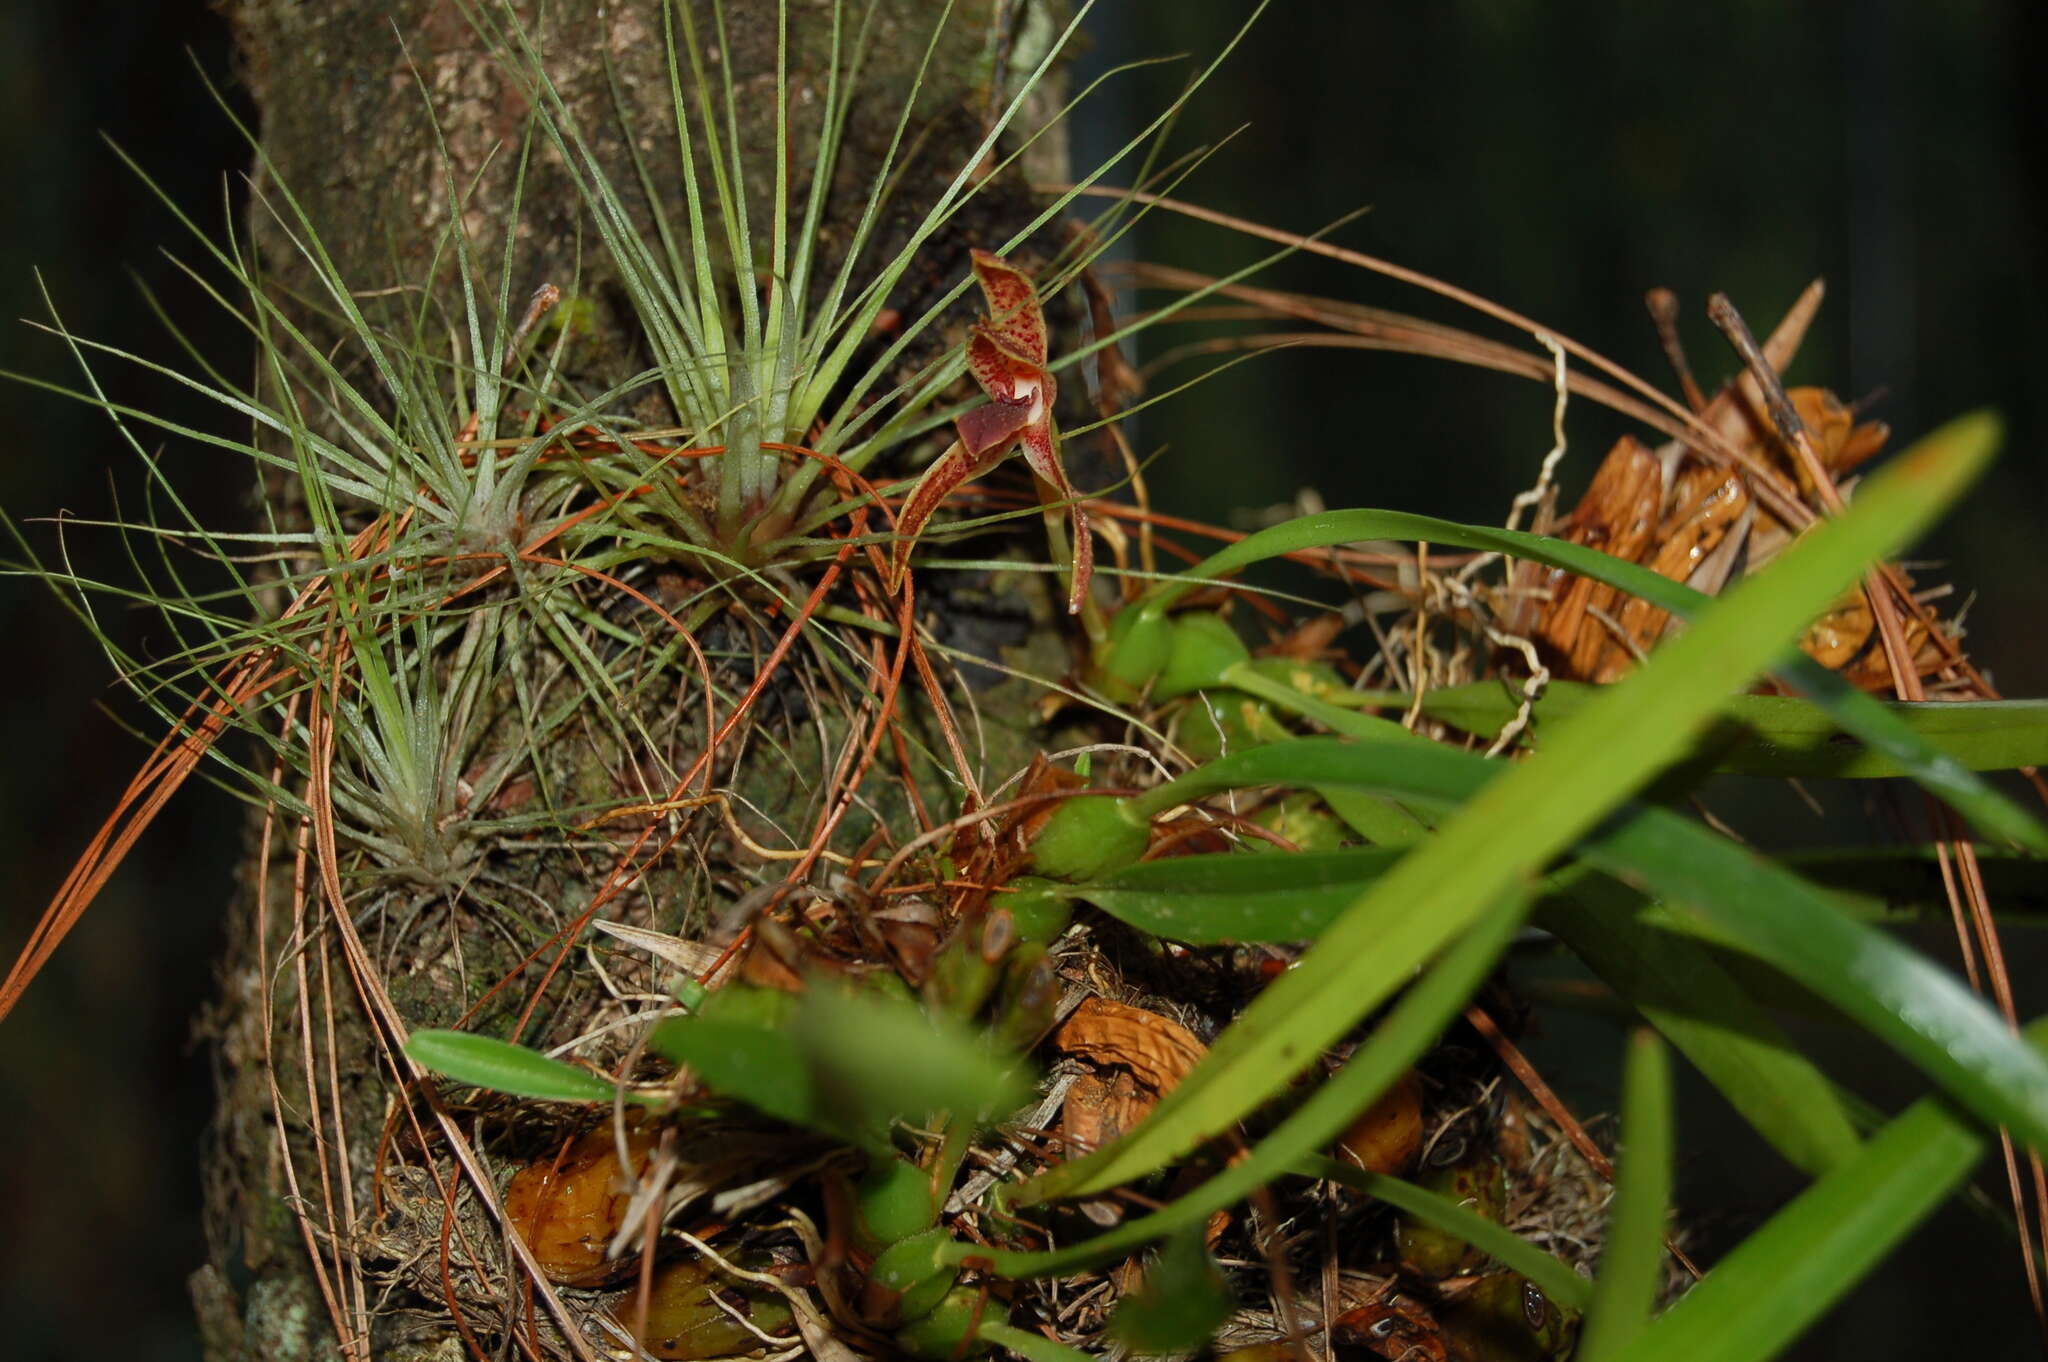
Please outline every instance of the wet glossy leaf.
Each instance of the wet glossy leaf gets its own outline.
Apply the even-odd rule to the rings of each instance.
[[[1419,1075],[1411,1069],[1358,1117],[1336,1141],[1335,1156],[1370,1172],[1393,1176],[1406,1175],[1421,1152],[1424,1136],[1423,1087]]]
[[[636,1258],[607,1259],[606,1250],[622,1223],[634,1182],[653,1140],[637,1130],[626,1139],[631,1167],[622,1166],[614,1133],[608,1124],[577,1137],[558,1153],[537,1158],[518,1169],[505,1189],[505,1215],[523,1237],[549,1279],[561,1284],[585,1286],[601,1285],[632,1265]]]
[[[1920,1100],[1873,1137],[1856,1158],[1819,1180],[1714,1266],[1714,1270],[1614,1358],[1614,1362],[1757,1362],[1778,1355],[1960,1185],[1983,1155],[1990,1137],[1939,1097]],[[2048,1043],[2048,1027],[2038,1022],[2027,1028],[2027,1042],[2037,1049]]]
[[[769,1335],[792,1335],[793,1315],[785,1298],[772,1288],[728,1275],[707,1258],[691,1256],[658,1267],[653,1280],[643,1347],[650,1356],[669,1362],[689,1362],[755,1352],[764,1346],[756,1330]],[[631,1291],[613,1305],[613,1316],[623,1325],[631,1326],[636,1310],[636,1296]],[[737,1264],[750,1272],[770,1266],[765,1253],[742,1255]]]
[[[1623,1092],[1621,1139],[1613,1200],[1595,1288],[1579,1355],[1587,1362],[1607,1362],[1643,1332],[1663,1281],[1665,1223],[1670,1203],[1674,1137],[1670,1070],[1662,1044],[1652,1032],[1638,1031],[1630,1040]]]
[[[466,1032],[425,1029],[414,1032],[405,1045],[406,1054],[422,1067],[464,1083],[515,1096],[570,1102],[612,1101],[619,1093],[616,1085],[572,1065],[518,1045]]]
[[[1839,721],[1810,701],[1795,697],[1745,695],[1731,697],[1723,708],[1724,720],[1702,740],[1702,751],[1711,754],[1715,771],[1758,776],[1860,779],[1911,775],[1911,765],[1842,731]],[[1978,772],[2048,764],[2048,700],[1977,702],[1879,703],[1922,742],[1964,767]],[[1470,733],[1491,739],[1517,712],[1523,698],[1494,681],[1428,691],[1421,702],[1425,713]],[[1533,706],[1529,745],[1540,745],[1544,728],[1581,709],[1601,688],[1583,683],[1555,682]]]

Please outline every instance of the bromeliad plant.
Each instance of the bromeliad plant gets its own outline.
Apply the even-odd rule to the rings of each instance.
[[[1668,411],[1554,369],[1556,387],[1610,399],[1768,508],[1779,538],[1750,540],[1748,575],[1676,581],[1646,546],[1605,554],[1593,510],[1526,533],[1386,510],[1327,511],[1246,535],[1179,573],[1159,570],[1153,509],[1083,498],[1059,441],[1092,354],[1097,422],[1115,441],[1120,338],[1089,260],[1160,194],[1134,189],[1056,249],[1042,230],[1172,115],[959,267],[935,300],[900,310],[906,284],[1037,135],[1019,124],[1072,31],[991,39],[991,117],[968,158],[904,228],[888,199],[917,130],[908,100],[851,224],[829,222],[874,12],[832,5],[816,123],[799,129],[787,13],[779,7],[768,184],[741,151],[750,114],[720,9],[662,6],[666,96],[684,208],[674,221],[621,79],[625,143],[647,218],[509,10],[474,10],[534,113],[517,172],[551,155],[565,165],[652,364],[592,385],[580,358],[590,302],[579,279],[514,306],[515,224],[491,283],[452,172],[436,261],[411,308],[371,316],[280,179],[265,208],[324,293],[280,299],[246,247],[208,245],[259,343],[259,382],[183,377],[253,424],[246,440],[177,430],[291,486],[256,534],[121,523],[172,575],[139,593],[182,632],[170,658],[113,660],[171,731],[0,993],[8,1007],[169,792],[212,759],[260,810],[259,937],[241,1036],[277,1143],[247,1153],[286,1171],[311,1276],[347,1349],[372,1354],[375,1299],[433,1315],[446,1347],[699,1358],[798,1347],[833,1356],[1231,1352],[1261,1362],[1318,1334],[1383,1357],[1765,1358],[1788,1342],[1966,1176],[1993,1129],[2048,1147],[2048,1060],[1946,971],[1887,935],[1870,857],[1771,858],[1737,845],[1678,807],[1711,773],[1910,777],[1963,821],[1944,850],[2034,896],[2048,830],[1975,773],[2048,761],[2043,707],[1886,704],[1851,682],[1912,687],[1947,637],[1920,617],[1886,670],[1816,652],[1810,625],[1862,584],[1873,635],[1898,577],[1883,563],[1961,494],[1997,443],[1987,416],[1927,436],[1842,503],[1825,459],[1791,480],[1709,408]],[[1677,1302],[1666,1269],[1672,1128],[1668,1044],[1813,1184]],[[1633,1020],[1618,1165],[1543,1087],[1481,996],[1514,951],[1574,956]],[[1789,1000],[1888,1045],[1934,1095],[1889,1121],[1865,1109],[1790,1041],[1775,1012]],[[1343,611],[1298,616],[1239,574],[1286,557],[1412,609],[1372,654],[1338,649]],[[1155,323],[1210,295],[1381,336],[1407,323],[1251,289],[1241,273],[1181,279]],[[934,553],[942,511],[973,501],[966,534],[1043,511],[1055,561],[1038,565],[1013,541],[963,564]],[[968,613],[976,591],[1034,599],[1023,647],[973,650],[915,602]],[[1410,588],[1369,579],[1390,540],[1474,553]],[[1435,330],[1405,332],[1414,347],[1552,378],[1546,359]],[[1057,301],[1071,284],[1090,294],[1093,340],[1063,346]],[[33,563],[92,619],[105,587]],[[1689,500],[1642,480],[1658,521],[1690,526]],[[1574,632],[1599,612],[1636,626],[1622,646]],[[177,558],[197,545],[225,584],[194,588]],[[86,386],[146,461],[138,414],[112,403]],[[1506,1063],[1531,1098],[1488,1097]],[[1031,493],[992,471],[1021,450]]]
[[[280,299],[247,249],[194,233],[231,288],[206,287],[256,335],[260,373],[248,388],[207,369],[199,379],[53,328],[82,364],[95,355],[140,365],[204,392],[253,425],[248,440],[173,429],[291,487],[262,532],[225,535],[195,522],[113,526],[163,567],[163,585],[133,588],[68,578],[17,535],[34,573],[65,586],[89,627],[106,592],[157,607],[181,643],[165,657],[137,658],[95,626],[119,673],[158,717],[197,742],[168,744],[160,777],[181,781],[202,755],[231,765],[257,797],[292,818],[331,803],[339,836],[414,883],[447,887],[489,873],[491,840],[615,820],[623,809],[674,802],[703,781],[788,648],[821,615],[884,636],[897,627],[877,598],[832,599],[895,514],[865,474],[908,472],[933,431],[957,415],[976,473],[1018,445],[1074,518],[1076,602],[1088,580],[1086,521],[1053,443],[1044,323],[1030,278],[986,252],[976,256],[996,313],[964,347],[938,337],[964,279],[909,318],[889,306],[934,240],[991,186],[1006,186],[1042,129],[1014,130],[1078,24],[1001,48],[986,77],[1001,102],[969,159],[888,253],[879,244],[915,133],[913,88],[832,261],[818,244],[876,13],[833,6],[805,193],[787,173],[797,155],[785,32],[774,81],[775,173],[762,227],[738,132],[749,112],[689,6],[662,6],[673,143],[683,179],[686,219],[667,221],[637,136],[626,139],[655,221],[640,224],[523,27],[493,6],[471,11],[534,109],[516,176],[550,152],[566,166],[655,364],[593,393],[577,360],[593,305],[573,280],[541,285],[522,311],[515,302],[517,187],[494,279],[466,222],[468,192],[448,177],[446,219],[415,309],[372,315],[328,257],[315,224],[276,171],[259,209],[302,256],[323,296]],[[636,706],[670,683],[701,686],[696,706],[725,709],[702,751],[678,759]],[[110,405],[88,368],[82,399],[106,408],[178,517],[184,504],[143,441],[151,416]],[[824,669],[813,685],[868,691],[860,648],[828,641],[804,665]],[[727,658],[759,648],[774,613],[798,619],[768,667],[735,683],[712,675]],[[951,400],[970,360],[994,400],[980,405]],[[1071,195],[1039,208],[1005,246],[1015,249],[1062,211]],[[608,603],[625,600],[673,629],[659,641]],[[267,752],[254,760],[214,741],[228,729],[251,734]],[[194,584],[178,556],[194,548],[221,580]],[[459,314],[435,316],[436,286],[453,272]],[[958,482],[957,459],[941,454],[926,487]],[[340,335],[355,363],[339,358],[305,317]],[[1097,222],[1095,241],[1113,242],[1128,212]],[[1067,255],[1047,282],[1054,288],[1085,262]],[[79,906],[73,896],[53,914],[59,936]],[[564,746],[588,741],[589,761],[563,763]],[[283,565],[275,575],[244,566],[251,553]]]

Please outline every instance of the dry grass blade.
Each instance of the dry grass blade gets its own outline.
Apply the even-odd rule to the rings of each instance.
[[[0,986],[0,1020],[5,1018],[61,941],[76,924],[140,836],[248,704],[292,675],[270,650],[231,663],[216,684],[219,698],[206,707],[194,706],[177,729],[160,741],[65,879]],[[380,552],[403,525],[380,520],[362,529],[349,545],[350,558],[359,561]],[[284,621],[304,614],[327,598],[331,579],[322,575],[300,591],[280,617]]]
[[[1481,296],[1418,271],[1370,255],[1262,225],[1143,190],[1090,187],[1079,191],[1085,194],[1128,199],[1375,272],[1436,294],[1530,334],[1555,335],[1528,317]],[[1605,373],[1619,385],[1682,424],[1687,444],[1714,462],[1741,468],[1756,480],[1757,495],[1793,523],[1804,524],[1812,515],[1778,483],[1776,477],[1667,395],[1616,362],[1565,336],[1554,336],[1558,344],[1571,355]]]

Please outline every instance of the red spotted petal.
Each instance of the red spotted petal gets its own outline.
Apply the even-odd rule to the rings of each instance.
[[[1070,505],[1073,542],[1072,576],[1069,603],[1069,614],[1079,614],[1088,593],[1092,579],[1093,553],[1092,529],[1085,510],[1078,500]]]
[[[976,250],[972,252],[973,269],[985,295],[991,317],[986,329],[1006,353],[1042,369],[1048,357],[1048,334],[1043,312],[1031,278],[992,253]]]
[[[1068,503],[1073,541],[1072,580],[1069,603],[1070,613],[1078,613],[1087,593],[1092,573],[1093,552],[1092,529],[1085,511],[1065,471],[1047,421],[1025,427],[1022,438],[1022,447],[1028,465]]]
[[[1008,353],[992,335],[977,327],[967,340],[966,355],[969,370],[988,395],[997,402],[1014,404],[1029,408],[1029,420],[1042,420],[1050,410],[1056,387],[1051,376],[1043,367]]]
[[[977,382],[990,397],[999,402],[1012,402],[1015,398],[1016,359],[1008,354],[977,325],[968,338],[965,351],[967,367]]]
[[[899,581],[907,567],[909,556],[923,527],[947,495],[960,486],[983,473],[993,464],[1014,437],[1014,431],[1002,440],[994,455],[976,455],[964,447],[951,450],[927,469],[905,500],[896,525],[898,539],[893,559],[892,576]]]
[[[1038,423],[1026,427],[1022,433],[1022,446],[1026,461],[1034,472],[1061,492],[1062,496],[1070,494],[1070,488],[1056,444],[1052,438],[1048,423]]]

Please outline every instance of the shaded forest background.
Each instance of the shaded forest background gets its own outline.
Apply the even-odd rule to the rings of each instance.
[[[1704,382],[1733,367],[1700,310],[1709,291],[1726,290],[1762,330],[1812,275],[1828,278],[1831,300],[1792,377],[1855,396],[1886,389],[1878,414],[1906,434],[1983,403],[2005,411],[2012,439],[2000,467],[1928,548],[1977,600],[1968,617],[1977,656],[2010,696],[2048,694],[2048,580],[2039,567],[2047,500],[2048,117],[2034,90],[2048,13],[2026,2],[1591,6],[1476,0],[1428,6],[1280,3],[1181,121],[1183,146],[1245,128],[1183,192],[1204,205],[1296,230],[1374,205],[1337,239],[1489,294],[1661,380],[1664,370],[1639,302],[1647,286],[1673,286],[1689,304],[1687,339]],[[11,1358],[197,1359],[182,1279],[201,1259],[196,1153],[212,1098],[206,1060],[186,1040],[203,1001],[240,824],[231,799],[195,787],[158,823],[0,1036],[0,1308]],[[0,227],[0,368],[75,383],[60,345],[12,319],[43,316],[34,270],[76,332],[165,360],[175,353],[130,275],[159,292],[225,373],[248,371],[247,345],[159,253],[196,254],[175,223],[98,139],[106,132],[209,229],[236,210],[247,149],[193,68],[232,86],[229,35],[203,0],[26,0],[0,8],[0,160],[13,180]],[[1171,447],[1152,484],[1167,509],[1219,520],[1315,487],[1329,504],[1382,505],[1477,521],[1497,519],[1549,445],[1549,393],[1528,384],[1406,357],[1300,352],[1256,360],[1145,416],[1141,448]],[[0,757],[0,948],[12,951],[144,751],[94,700],[109,695],[105,659],[46,591],[0,582],[9,689]],[[1978,1358],[2030,1357],[2015,1267],[1993,1230],[1959,1210],[1938,1221],[1796,1353],[1811,1360],[1957,1352],[1971,1327]],[[0,505],[13,517],[138,513],[142,483],[102,417],[20,386],[0,386]],[[1783,1192],[1781,1170],[1727,1135],[1710,1099],[1693,1094],[1684,1193],[1724,1230]],[[1234,7],[1167,0],[1106,0],[1087,65],[1215,46]],[[1180,70],[1130,76],[1081,116],[1077,164],[1172,96]],[[1553,1030],[1535,1044],[1586,1111],[1611,1101],[1612,1047],[1604,1037]],[[1136,246],[1141,256],[1223,272],[1256,252],[1210,229],[1157,218]],[[230,523],[248,479],[204,452],[170,448],[181,489],[212,524]],[[1419,296],[1306,259],[1271,274],[1272,285],[1426,311]],[[222,415],[170,384],[110,369],[114,399],[218,429]],[[1566,487],[1575,491],[1620,427],[1575,404]],[[73,531],[81,571],[119,576],[120,544]],[[110,610],[102,620],[138,652],[163,646],[159,624]],[[2011,1306],[2005,1316],[1943,1317],[1936,1305],[1961,1299]],[[1865,1092],[1888,1098],[1881,1062],[1861,1075]],[[2022,1010],[2041,1011],[2048,995],[2022,983]],[[1924,1344],[1904,1331],[1918,1318],[1940,1325]],[[26,529],[47,550],[57,531],[40,522]]]

